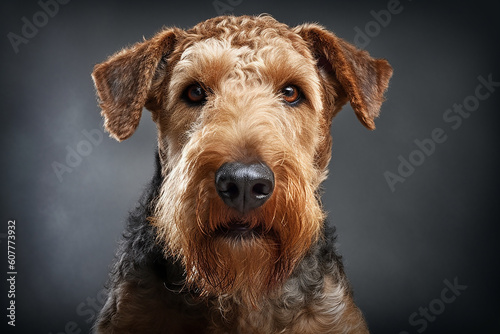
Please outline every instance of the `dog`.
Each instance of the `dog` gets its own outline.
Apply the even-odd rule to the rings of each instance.
[[[267,15],[256,16],[221,16],[202,22],[190,29],[165,28],[153,37],[116,53],[95,67],[92,73],[105,126],[111,137],[121,141],[130,137],[138,126],[143,108],[149,109],[159,132],[155,175],[135,211],[131,213],[108,283],[109,295],[94,327],[97,333],[368,333],[368,327],[361,312],[353,301],[352,291],[343,269],[342,261],[335,248],[335,231],[327,222],[320,198],[322,181],[326,180],[332,145],[330,126],[334,117],[348,101],[360,122],[372,130],[393,70],[386,60],[374,58],[315,23],[290,27]]]

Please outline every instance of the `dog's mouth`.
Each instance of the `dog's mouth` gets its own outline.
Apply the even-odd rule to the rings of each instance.
[[[215,232],[216,235],[224,238],[233,239],[244,239],[260,237],[263,235],[263,229],[260,224],[253,226],[246,222],[240,221],[233,221],[226,224],[224,224],[218,227]]]

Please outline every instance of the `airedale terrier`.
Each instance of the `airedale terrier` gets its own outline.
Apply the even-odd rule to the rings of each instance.
[[[95,329],[99,333],[369,333],[364,318],[354,302],[341,260],[334,247],[334,230],[326,224],[320,198],[320,184],[326,179],[332,144],[330,126],[333,118],[348,100],[363,125],[372,130],[393,70],[386,60],[373,58],[315,23],[289,27],[266,15],[237,17],[225,16],[207,20],[188,30],[168,27],[151,38],[121,51],[95,67],[93,75],[107,132],[120,141],[130,137],[138,125],[143,107],[150,110],[158,131],[157,171],[138,208],[131,213],[109,282],[109,297],[98,318]]]

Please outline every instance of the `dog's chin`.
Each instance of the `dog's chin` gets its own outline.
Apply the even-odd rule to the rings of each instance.
[[[276,285],[284,275],[282,260],[287,258],[281,257],[277,232],[272,228],[266,229],[265,224],[258,220],[243,219],[232,217],[231,219],[221,222],[214,230],[200,235],[199,247],[194,248],[191,252],[187,252],[188,258],[186,268],[194,268],[187,271],[188,281],[201,291],[202,295],[212,296],[237,295],[241,302],[248,305],[257,305],[260,299]]]

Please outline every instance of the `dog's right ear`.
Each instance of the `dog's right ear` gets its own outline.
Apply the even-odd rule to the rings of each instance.
[[[95,66],[92,75],[99,100],[99,104],[102,110],[101,114],[104,118],[104,126],[111,136],[120,141],[125,140],[133,134],[140,121],[142,110],[147,101],[153,78],[162,58],[166,58],[175,47],[177,28],[164,30],[151,39],[134,45],[113,55],[106,61]]]

